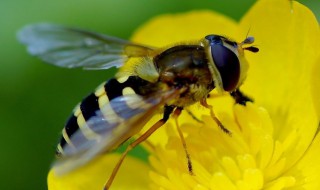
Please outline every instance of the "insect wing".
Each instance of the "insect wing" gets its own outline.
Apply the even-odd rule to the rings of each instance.
[[[23,28],[18,34],[18,38],[22,43],[26,45],[30,54],[37,56],[44,61],[60,67],[74,68],[81,67],[88,69],[107,69],[111,67],[120,67],[130,57],[141,57],[149,55],[153,52],[153,48],[137,44],[118,38],[80,29],[70,28],[52,24],[35,24],[33,25],[29,25]]]
[[[122,96],[114,99],[107,105],[105,106],[92,117],[88,120],[84,129],[78,130],[75,134],[70,137],[72,144],[66,144],[63,150],[63,157],[54,163],[55,170],[57,174],[64,174],[88,162],[98,155],[116,148],[129,138],[139,132],[151,117],[167,102],[178,96],[179,93],[176,89],[171,91],[158,93],[151,97],[147,98],[143,98],[136,94]],[[87,138],[92,131],[97,134]]]

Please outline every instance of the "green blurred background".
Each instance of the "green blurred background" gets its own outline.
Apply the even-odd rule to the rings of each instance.
[[[196,9],[211,9],[225,14],[238,21],[254,2],[254,0],[231,0],[222,2],[221,0],[199,0],[195,1],[177,0],[166,1],[162,0],[142,0],[138,1],[128,0],[93,0],[89,1],[81,0],[0,0],[0,57],[1,61],[0,68],[0,85],[1,89],[0,98],[0,190],[35,190],[46,189],[46,176],[54,156],[55,147],[62,128],[73,107],[99,84],[114,74],[115,69],[104,71],[84,71],[80,69],[72,70],[59,68],[43,63],[36,58],[28,55],[24,47],[18,43],[15,36],[18,29],[27,24],[39,22],[50,22],[86,28],[96,31],[128,39],[137,27],[154,16],[163,13],[181,12]],[[306,0],[302,2],[312,8],[319,20],[320,6],[320,0]]]

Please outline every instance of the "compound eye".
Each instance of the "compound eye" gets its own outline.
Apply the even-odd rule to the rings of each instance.
[[[232,91],[236,88],[239,81],[240,75],[240,63],[238,58],[236,54],[221,44],[212,44],[214,43],[210,44],[212,57],[215,65],[220,74],[222,80],[223,88],[226,91]]]

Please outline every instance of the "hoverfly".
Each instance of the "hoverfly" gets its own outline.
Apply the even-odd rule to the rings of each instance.
[[[90,31],[50,24],[36,24],[27,26],[20,31],[18,35],[19,40],[27,46],[29,53],[38,57],[44,61],[57,66],[69,68],[102,69],[108,69],[112,67],[122,67],[129,58],[138,58],[130,72],[108,80],[89,95],[76,107],[67,122],[62,132],[62,136],[57,148],[58,161],[55,165],[56,171],[61,173],[69,171],[89,162],[96,156],[114,149],[131,137],[139,132],[149,119],[158,112],[162,111],[163,117],[138,138],[129,145],[114,169],[112,174],[104,188],[109,188],[124,158],[129,151],[147,138],[167,121],[172,114],[179,115],[184,108],[197,102],[209,109],[212,117],[224,132],[230,133],[214,114],[212,107],[207,104],[206,100],[210,92],[214,89],[221,93],[228,93],[234,98],[236,103],[244,104],[251,99],[242,94],[239,88],[246,77],[248,65],[244,57],[244,51],[258,52],[258,48],[249,45],[254,42],[254,37],[247,37],[243,42],[239,43],[220,35],[211,34],[193,43],[183,43],[166,48],[156,48],[138,44],[118,38],[96,33]],[[192,165],[180,130],[180,136],[187,154],[189,171],[192,172]]]

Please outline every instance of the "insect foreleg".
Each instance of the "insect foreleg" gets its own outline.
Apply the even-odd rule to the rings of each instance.
[[[108,190],[110,187],[116,175],[120,168],[122,163],[129,151],[136,147],[138,145],[145,140],[159,128],[165,124],[175,107],[173,106],[165,106],[164,111],[163,118],[157,122],[144,133],[138,138],[130,144],[128,145],[126,149],[122,154],[119,160],[113,170],[107,182],[104,187],[104,190]]]
[[[230,93],[230,94],[233,98],[237,104],[246,105],[247,102],[253,102],[253,99],[245,95],[238,89],[236,89],[236,90]]]
[[[214,121],[215,121],[222,131],[229,135],[231,135],[231,133],[228,129],[224,127],[220,120],[218,119],[214,113],[213,108],[212,106],[208,104],[205,98],[200,101],[201,105],[209,109],[210,110],[210,114]]]

